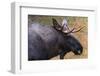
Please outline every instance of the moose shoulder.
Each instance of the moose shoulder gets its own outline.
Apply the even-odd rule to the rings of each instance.
[[[53,20],[53,26],[43,26],[39,24],[37,24],[35,23],[30,26],[29,25],[28,32],[28,59],[29,61],[34,60],[47,60],[58,55],[60,55],[60,59],[63,59],[66,53],[70,52],[71,50],[75,55],[79,55],[82,54],[83,48],[80,42],[72,35],[69,33],[72,33],[80,31],[83,28],[78,29],[80,30],[75,30],[75,28],[71,29],[73,30],[67,29],[69,28],[64,26],[66,25],[67,27],[66,23],[65,25],[59,25],[57,21],[55,19],[51,19]]]

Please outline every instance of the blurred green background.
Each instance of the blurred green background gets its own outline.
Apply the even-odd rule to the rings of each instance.
[[[33,23],[38,23],[45,26],[45,25],[48,26],[53,26],[52,22],[52,18],[55,18],[59,24],[61,24],[63,19],[66,19],[68,22],[68,26],[71,28],[80,26],[82,26],[80,27],[85,26],[82,30],[76,33],[72,34],[73,35],[80,41],[83,47],[83,51],[82,55],[75,55],[71,52],[67,53],[64,58],[67,59],[71,59],[84,58],[88,58],[88,17],[83,17],[79,16],[81,17],[77,16],[52,16],[38,15],[28,15],[28,26],[29,26]],[[56,60],[54,59],[59,59],[59,56],[55,56],[57,57],[51,58],[53,59]]]

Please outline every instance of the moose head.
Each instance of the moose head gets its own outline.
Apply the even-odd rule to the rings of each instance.
[[[52,20],[53,22],[53,27],[58,31],[63,34],[65,38],[65,42],[69,44],[65,45],[68,46],[71,51],[74,51],[72,52],[76,55],[78,55],[82,54],[83,48],[81,44],[71,33],[75,33],[80,31],[85,27],[83,26],[84,27],[78,26],[76,29],[75,25],[72,29],[69,28],[68,23],[66,19],[63,19],[62,24],[59,24],[56,19],[53,18]]]

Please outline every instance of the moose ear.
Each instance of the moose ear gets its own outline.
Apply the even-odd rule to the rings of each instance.
[[[59,25],[57,24],[59,23],[55,20],[57,19],[52,18],[53,24],[55,26]]]
[[[61,28],[61,27],[58,23],[56,19],[52,18],[52,20],[54,28],[57,28],[55,29],[60,30]]]

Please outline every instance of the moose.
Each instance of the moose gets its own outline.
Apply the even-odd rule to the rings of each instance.
[[[71,29],[68,27],[67,20],[64,19],[62,22],[62,24],[59,24],[57,20],[53,18],[52,19],[53,26],[47,26],[41,25],[37,23],[35,23],[31,24],[28,28],[28,59],[29,61],[36,60],[47,60],[52,58],[58,55],[60,56],[60,59],[64,59],[65,54],[69,53],[67,52],[72,52],[76,55],[81,55],[83,51],[83,47],[79,41],[79,40],[74,37],[72,33],[75,33],[80,31],[83,27],[78,28],[78,29],[74,27]]]

